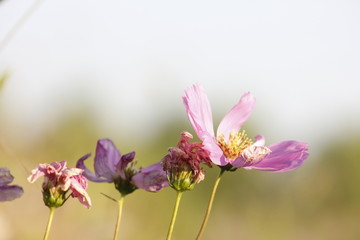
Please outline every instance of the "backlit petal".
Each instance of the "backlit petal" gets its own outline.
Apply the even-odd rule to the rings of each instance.
[[[95,182],[111,182],[114,181],[110,178],[111,179],[106,179],[100,178],[98,177],[87,168],[84,163],[85,160],[90,157],[91,154],[86,154],[78,160],[76,164],[76,168],[79,168],[85,171],[81,174],[84,176],[89,180]]]
[[[70,188],[72,192],[71,196],[74,197],[78,198],[78,199],[82,205],[83,204],[85,207],[90,208],[91,206],[91,201],[90,197],[86,191],[85,190],[87,184],[86,178],[80,175],[78,175],[71,178],[71,184]],[[86,182],[84,182],[82,181],[86,181]]]
[[[116,175],[116,166],[120,160],[121,155],[113,143],[110,139],[100,139],[97,143],[95,158],[94,163],[95,174],[99,177],[103,177],[107,179],[109,179],[114,178],[112,177]]]
[[[166,172],[163,170],[163,166],[158,163],[154,164],[140,170],[140,172],[133,176],[132,180],[137,187],[151,192],[157,192],[163,188],[168,186],[168,181],[166,176]]]
[[[269,148],[272,152],[261,161],[260,162],[249,167],[246,169],[255,169],[264,171],[275,172],[283,172],[290,171],[300,166],[303,162],[308,156],[308,144],[303,142],[291,141],[283,141],[269,146]]]
[[[230,160],[225,157],[222,150],[221,149],[218,145],[214,137],[209,135],[204,135],[203,145],[205,150],[209,151],[209,155],[212,162],[217,165],[222,166],[226,165],[228,164]]]
[[[31,173],[30,175],[27,179],[30,183],[34,183],[38,178],[44,176],[45,174],[44,169],[41,167],[40,166],[45,164],[40,164],[39,167],[35,168],[32,171],[31,169]]]
[[[122,179],[126,179],[125,172],[126,167],[127,169],[128,164],[134,160],[135,156],[135,152],[132,152],[125,154],[121,156],[120,160],[116,166],[116,170],[118,176],[119,174]]]
[[[217,130],[217,136],[224,135],[225,139],[228,139],[230,132],[234,131],[238,131],[248,118],[250,115],[254,106],[256,101],[254,97],[249,93],[245,93],[241,98],[239,102],[228,112],[222,120]]]
[[[205,134],[209,135],[214,136],[213,122],[211,109],[209,101],[207,97],[204,89],[199,85],[193,85],[193,86],[185,90],[185,94],[183,97],[183,102],[185,106],[188,117],[196,133],[201,140],[203,140]]]

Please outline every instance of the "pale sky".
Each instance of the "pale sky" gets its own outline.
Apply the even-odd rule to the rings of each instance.
[[[244,92],[251,91],[257,97],[257,106],[250,120],[258,125],[259,133],[271,135],[276,132],[278,140],[292,138],[306,141],[310,138],[316,142],[327,136],[331,137],[344,132],[349,125],[358,123],[360,119],[360,86],[360,2],[347,0],[259,1],[169,1],[142,1],[46,0],[15,36],[0,55],[0,71],[10,69],[11,75],[2,93],[1,105],[6,111],[7,116],[25,129],[25,135],[37,134],[45,126],[55,124],[64,113],[64,108],[75,111],[86,101],[96,110],[100,127],[107,133],[120,125],[137,135],[155,132],[163,121],[170,120],[175,111],[186,120],[181,98],[184,89],[195,83],[201,83],[207,91],[214,112],[222,116],[236,103]],[[7,33],[33,1],[27,0],[5,0],[0,5],[0,40]]]

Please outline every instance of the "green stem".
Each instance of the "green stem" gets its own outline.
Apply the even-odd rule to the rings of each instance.
[[[170,240],[172,235],[173,230],[176,218],[179,206],[179,205],[181,198],[183,192],[181,191],[177,191],[177,195],[175,204],[173,212],[173,214],[170,225],[169,226],[168,232],[166,240]]]
[[[45,233],[43,240],[47,240],[49,235],[50,230],[52,222],[52,221],[54,214],[56,208],[55,207],[51,207],[49,208],[50,210],[49,217]]]
[[[116,240],[118,238],[118,234],[120,225],[121,218],[123,205],[124,200],[124,196],[121,196],[118,202],[118,214],[116,224],[114,235],[114,236],[113,240]]]
[[[19,20],[10,30],[5,36],[0,43],[0,53],[10,41],[16,33],[24,24],[35,11],[42,3],[45,0],[35,0],[33,4],[30,7]]]
[[[223,174],[225,171],[225,169],[221,168],[221,170],[217,178],[213,187],[211,195],[209,201],[208,205],[203,221],[200,229],[198,234],[196,238],[196,240],[200,240],[204,231],[210,214],[212,207],[214,199],[217,189],[219,183]]]

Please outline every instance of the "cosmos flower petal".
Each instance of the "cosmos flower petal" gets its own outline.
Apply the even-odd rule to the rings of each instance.
[[[256,137],[255,135],[255,142],[252,144],[255,146],[264,146],[265,144],[265,137],[261,135],[257,135]]]
[[[212,113],[209,101],[206,95],[205,91],[202,86],[198,85],[193,85],[193,86],[185,90],[185,94],[183,97],[183,102],[185,106],[188,117],[196,133],[201,140],[203,140],[205,135],[209,135],[214,136],[213,122],[212,117]]]
[[[247,148],[242,152],[241,156],[236,159],[231,163],[234,167],[238,168],[242,167],[246,167],[254,165],[261,161],[268,155],[272,152],[271,151],[268,147],[264,146],[259,146],[254,143],[253,145]]]
[[[107,179],[111,179],[115,174],[116,176],[116,166],[120,160],[121,154],[110,139],[100,139],[97,143],[94,165],[95,174],[99,177],[103,177]]]
[[[293,141],[283,141],[269,146],[271,153],[268,155],[261,161],[245,169],[255,169],[264,171],[275,172],[283,172],[290,171],[300,166],[303,162],[308,156],[308,144],[303,142]]]
[[[9,169],[7,168],[0,168],[0,187],[3,186],[7,185],[12,182],[14,178],[11,174]]]
[[[232,131],[238,131],[248,118],[250,115],[256,102],[255,98],[249,93],[245,93],[241,98],[239,102],[227,113],[220,123],[218,128],[217,131],[217,136],[219,136],[223,134],[225,139],[228,139],[229,135]]]
[[[135,156],[135,152],[132,152],[125,154],[121,156],[120,160],[116,166],[116,169],[117,175],[121,175],[119,176],[124,179],[126,178],[125,173],[125,169],[127,168],[128,164],[134,160]]]
[[[77,198],[80,202],[82,204],[86,207],[89,208],[91,207],[91,201],[90,197],[86,191],[87,184],[87,180],[84,176],[78,175],[75,176],[70,179],[71,183],[70,188],[72,192],[71,196]]]
[[[1,186],[0,189],[0,202],[6,201],[10,201],[16,199],[14,198],[19,198],[23,193],[24,192],[22,188],[22,187],[15,185],[12,185],[8,186]]]
[[[140,172],[133,176],[132,180],[136,186],[137,187],[145,190],[151,192],[157,192],[161,190],[163,188],[168,186],[168,181],[166,176],[166,172],[163,169],[162,165],[160,163],[156,163],[140,170]]]
[[[40,165],[44,165],[45,164],[40,164],[39,167],[35,168],[32,171],[31,169],[31,173],[29,177],[27,178],[28,182],[33,183],[39,178],[43,176],[45,176],[44,168]]]
[[[21,187],[17,185],[7,185],[10,184],[14,179],[14,178],[11,174],[9,169],[7,168],[0,168],[0,202],[5,201],[10,201],[21,196],[22,195],[24,191],[23,191],[22,187]]]
[[[81,174],[84,176],[89,180],[95,182],[110,182],[114,181],[111,179],[107,179],[101,178],[97,176],[93,173],[85,166],[84,161],[88,158],[89,158],[91,154],[90,153],[85,155],[78,160],[76,164],[76,168],[79,168],[85,171]]]
[[[209,156],[212,162],[217,165],[222,166],[226,165],[229,163],[229,159],[228,159],[224,156],[223,152],[216,142],[215,138],[209,135],[204,135],[203,143],[204,147],[203,148],[208,151],[209,151]]]

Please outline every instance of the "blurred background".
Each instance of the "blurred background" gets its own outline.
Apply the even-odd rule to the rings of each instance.
[[[257,1],[120,1],[69,0],[57,1],[48,0],[41,3],[7,43],[0,48],[0,75],[8,74],[0,90],[0,167],[9,167],[15,178],[14,183],[23,186],[25,193],[21,198],[0,204],[0,240],[42,239],[48,217],[48,210],[42,203],[41,180],[32,185],[25,181],[30,171],[40,163],[66,160],[74,167],[78,158],[87,153],[94,153],[97,139],[106,137],[111,138],[123,154],[135,150],[138,166],[145,166],[158,161],[166,154],[168,147],[176,145],[182,130],[194,133],[187,119],[181,99],[184,89],[195,83],[203,84],[211,101],[215,126],[244,93],[249,91],[257,97],[257,106],[244,127],[250,136],[264,134],[268,144],[291,139],[308,142],[310,146],[310,157],[300,169],[287,173],[274,173],[241,170],[225,174],[219,188],[212,213],[203,240],[223,239],[278,240],[360,239],[360,188],[360,125],[359,69],[360,63],[360,2],[351,0]],[[50,239],[112,239],[117,209],[117,204],[104,197],[101,192],[115,198],[119,196],[112,184],[90,183],[88,190],[94,206],[88,211],[73,198],[56,211],[50,235]],[[165,239],[176,195],[169,187],[155,194],[139,190],[125,198],[120,239]],[[207,170],[206,179],[192,191],[184,193],[172,239],[194,239],[200,226],[213,182],[219,170],[215,167]],[[21,18],[35,2],[27,0],[1,0],[0,5],[0,42],[6,38]],[[92,169],[92,159],[87,161],[87,166]]]

